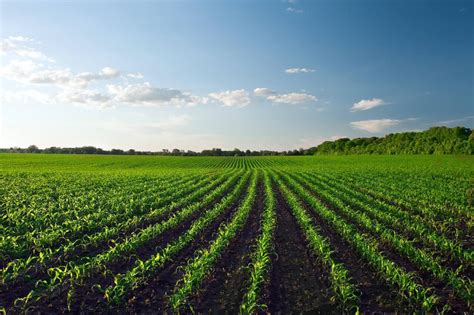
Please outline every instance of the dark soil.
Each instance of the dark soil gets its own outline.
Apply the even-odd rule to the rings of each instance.
[[[131,233],[136,233],[150,226],[169,219],[173,213],[182,209],[176,209],[171,213],[165,213],[150,219],[144,219],[121,230],[113,240],[103,240],[96,244],[86,244],[83,246],[78,246],[70,253],[66,254],[62,254],[54,258],[52,261],[48,262],[48,268],[56,267],[69,262],[78,262],[81,258],[95,256],[103,252],[116,243],[122,242],[125,238],[129,237]],[[29,282],[30,279],[34,279],[35,283],[38,280],[47,278],[46,271],[43,265],[38,264],[29,269],[31,270],[12,284],[15,286],[22,286]],[[140,212],[134,213],[133,217],[139,216]],[[169,202],[159,206],[164,207],[170,204]],[[212,186],[216,187],[221,181]],[[129,218],[125,218],[126,221]],[[2,293],[0,290],[0,296]]]
[[[206,207],[198,210],[178,226],[152,240],[133,253],[103,268],[108,272],[98,273],[84,281],[83,285],[76,287],[68,310],[68,298],[69,284],[65,283],[57,290],[37,301],[28,309],[27,313],[112,313],[148,313],[153,314],[172,313],[167,304],[167,298],[182,275],[182,267],[195,256],[197,251],[207,247],[221,224],[229,222],[247,192],[245,188],[237,200],[210,224],[198,237],[175,256],[176,257],[127,296],[127,301],[122,308],[114,308],[108,305],[98,284],[103,288],[113,284],[113,275],[128,271],[138,259],[145,260],[175,240],[190,227],[195,220],[218,202],[219,198]],[[260,301],[269,307],[263,311],[273,314],[313,313],[318,314],[339,314],[343,312],[334,302],[327,268],[308,248],[304,235],[275,182],[273,188],[277,202],[277,225],[274,238],[274,250],[269,278],[263,289]],[[248,283],[250,256],[259,233],[265,196],[263,184],[260,180],[257,189],[257,197],[245,226],[236,236],[215,265],[211,276],[204,280],[202,287],[190,300],[190,307],[182,312],[237,314]],[[334,251],[332,255],[335,260],[345,265],[353,282],[360,291],[360,311],[365,314],[406,313],[418,313],[420,305],[410,305],[399,295],[397,288],[389,286],[381,275],[363,258],[328,224],[306,202],[301,203],[312,219],[320,234],[326,238]],[[433,288],[433,293],[441,297],[438,312],[445,303],[451,306],[450,313],[469,313],[466,302],[456,297],[448,286],[437,280],[429,273],[421,271],[416,265],[386,242],[378,241],[378,247],[383,255],[405,270],[417,274],[415,280],[425,287]],[[8,314],[25,313],[26,311],[12,305],[15,298],[26,295],[34,286],[34,282],[27,279],[21,279],[14,285],[0,289],[0,306],[7,306]],[[344,215],[342,211],[327,201],[315,190],[310,189],[304,180],[298,180],[309,193],[368,238],[379,240],[380,236],[369,231]],[[109,249],[109,242],[105,242],[96,248],[85,248],[64,259],[79,259],[84,256],[92,256]],[[30,272],[35,280],[47,277],[44,269]],[[169,217],[165,216],[156,220],[140,223],[139,229],[158,222]],[[120,235],[124,237],[134,230],[127,231]]]
[[[251,254],[255,245],[255,241],[259,234],[262,213],[264,209],[264,198],[265,200],[263,181],[260,181],[257,190],[257,196],[244,229],[237,234],[235,238],[214,267],[211,277],[204,282],[200,291],[190,302],[192,308],[195,312],[207,314],[212,313],[218,314],[225,313],[238,314],[240,305],[249,282],[249,270],[247,268],[251,261]]]
[[[150,313],[154,314],[171,313],[167,304],[167,298],[175,286],[177,281],[183,276],[182,267],[195,256],[197,251],[206,247],[215,238],[215,233],[221,224],[227,223],[239,207],[238,201],[228,209],[195,240],[181,251],[170,264],[161,270],[152,278],[131,294],[128,300],[126,308],[127,313]],[[242,196],[237,200],[243,200]]]
[[[346,241],[324,220],[306,203],[302,202],[305,209],[312,218],[314,223],[319,229],[319,233],[328,240],[331,247],[334,251],[332,256],[336,262],[343,263],[349,272],[349,276],[353,279],[352,283],[356,284],[360,293],[360,304],[362,313],[379,313],[401,311],[405,312],[409,311],[409,307],[398,295],[397,291],[391,288],[380,278],[375,270],[354,250],[350,244]],[[334,210],[333,206],[324,201],[325,206]],[[308,188],[307,191],[315,195]]]
[[[277,227],[275,233],[275,248],[276,254],[271,274],[269,289],[268,312],[273,314],[318,313],[323,314],[334,313],[338,313],[336,307],[330,303],[332,293],[328,284],[326,270],[318,264],[316,259],[309,253],[304,236],[298,226],[296,220],[292,215],[289,208],[278,189],[274,186],[277,202]]]
[[[119,273],[124,273],[133,265],[138,258],[144,260],[148,258],[165,246],[176,239],[205,211],[212,208],[222,198],[218,198],[203,209],[199,209],[175,228],[167,231],[145,245],[140,247],[135,253],[107,266],[107,272],[102,274],[97,274],[93,277],[86,279],[84,284],[75,288],[74,301],[73,306],[76,311],[85,311],[89,308],[92,310],[107,309],[102,291],[93,285],[99,284],[103,289],[113,283],[113,275]],[[41,312],[62,312],[67,310],[67,293],[70,287],[69,284],[65,284],[62,288],[37,303],[31,309],[37,310]],[[11,304],[16,297],[26,295],[30,291],[19,286],[15,292],[6,292],[6,296],[11,302],[7,306]],[[217,228],[229,215],[229,208],[214,222],[211,228],[207,229],[205,233],[212,234]],[[233,188],[231,187],[221,196],[225,196]],[[20,290],[23,295],[19,295]],[[188,251],[188,259],[190,253]]]
[[[398,224],[392,225],[391,223],[390,227],[399,234],[404,236],[410,240],[412,245],[420,249],[428,249],[433,252],[436,252],[439,259],[441,259],[443,266],[451,268],[456,269],[463,264],[458,258],[448,253],[444,252],[439,252],[437,248],[433,245],[429,243],[422,242],[418,236],[414,232],[408,231],[402,224]],[[349,200],[349,204],[356,209],[360,211],[365,212],[363,208],[350,201]],[[428,229],[441,235],[441,234],[434,229],[428,225],[425,225]],[[329,179],[324,179],[322,182],[328,185],[332,185],[331,184]],[[376,219],[372,214],[366,213],[371,219]],[[377,199],[372,196],[370,197],[388,204],[387,202],[380,199]],[[469,272],[469,266],[463,266],[463,268]]]
[[[150,226],[164,221],[170,218],[173,213],[166,213],[151,219],[143,220],[132,226],[121,231],[113,241],[109,240],[100,241],[100,243],[84,247],[79,247],[73,252],[67,255],[57,257],[46,265],[49,269],[73,261],[77,262],[84,257],[93,257],[106,251],[116,243],[118,243],[129,237],[131,233],[136,233]],[[34,288],[35,284],[38,280],[44,280],[49,277],[46,270],[43,265],[38,264],[30,269],[31,270],[10,285],[6,286],[0,288],[0,301],[4,301],[4,305],[9,306],[18,297],[24,296]],[[203,210],[199,209],[200,210],[193,214],[175,229],[167,232],[140,248],[137,253],[131,256],[125,261],[120,261],[113,267],[107,268],[114,271],[118,269],[123,269],[135,262],[136,258],[141,258],[146,257],[147,253],[155,252],[156,246],[179,234],[187,229]],[[205,209],[212,207],[219,199]],[[223,195],[227,194],[231,188],[229,188]],[[174,212],[182,210],[177,208]]]
[[[458,242],[463,245],[463,249],[468,249],[474,247],[474,239],[472,236],[472,230],[467,223],[466,220],[458,220],[457,224],[449,224],[447,229],[441,233],[438,228],[438,232],[443,234],[448,237],[455,239],[459,239]],[[410,214],[415,214],[422,218],[423,218],[423,213],[415,207],[408,207],[405,205],[385,197],[379,196],[363,188],[359,187],[354,187],[361,192],[365,193],[373,198],[399,208],[404,211]],[[437,214],[435,220],[437,220],[444,223],[443,218],[441,218]],[[456,230],[459,235],[456,237]]]
[[[399,253],[389,244],[380,240],[378,244],[379,249],[386,258],[394,262],[403,269],[408,272],[412,272],[418,274],[417,282],[425,287],[430,287],[434,289],[433,293],[440,297],[440,301],[439,305],[443,306],[446,302],[451,306],[451,310],[455,312],[466,312],[468,309],[466,302],[452,294],[454,293],[444,284],[435,278],[432,274],[421,270],[406,257]],[[353,225],[359,233],[364,234],[379,240],[379,236],[372,232],[364,228],[343,214],[342,211],[327,201],[323,197],[303,183],[304,188],[309,192],[328,208],[332,210],[347,222]],[[415,311],[418,306],[408,306],[398,298],[394,299],[395,295],[391,296],[381,297],[377,300],[381,300],[384,305],[387,304],[395,310],[399,311],[403,309],[407,309],[414,308]],[[340,247],[347,250],[348,254],[357,254],[350,250],[350,244]],[[354,277],[357,283],[362,283],[364,282]],[[397,300],[400,301],[394,304],[389,302]],[[331,228],[326,228],[327,232],[331,232]],[[374,270],[373,278],[377,277]],[[378,277],[382,282],[384,278]],[[396,293],[396,288],[391,290]],[[351,274],[354,270],[350,268]],[[324,222],[322,222],[321,226],[324,226]],[[369,312],[372,311],[369,306]],[[364,261],[361,258],[361,263]],[[377,290],[372,291],[377,292]]]

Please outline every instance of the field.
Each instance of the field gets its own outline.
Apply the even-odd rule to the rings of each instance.
[[[0,160],[0,309],[7,313],[39,312],[52,313],[74,312],[183,313],[299,313],[303,312],[338,313],[407,312],[420,311],[457,313],[474,311],[474,236],[473,232],[474,158],[464,156],[221,157],[98,156],[2,154]]]

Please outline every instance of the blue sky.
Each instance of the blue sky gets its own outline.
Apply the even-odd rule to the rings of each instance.
[[[0,1],[1,70],[0,147],[37,145],[41,147],[93,145],[104,148],[155,150],[179,148],[197,150],[214,147],[282,150],[313,146],[325,140],[341,137],[378,136],[391,132],[422,130],[438,125],[474,127],[474,1],[338,1],[277,1]]]

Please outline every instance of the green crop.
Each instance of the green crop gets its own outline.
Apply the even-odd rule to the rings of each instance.
[[[311,261],[318,269],[307,268],[306,273],[320,280],[315,293],[326,301],[319,311],[347,313],[384,312],[433,313],[474,311],[473,252],[474,216],[472,197],[474,170],[474,158],[465,156],[294,156],[230,157],[99,156],[27,154],[0,154],[0,313],[51,312],[95,312],[100,313],[156,311],[154,301],[167,313],[221,311],[245,314],[280,312],[273,296],[282,297],[281,304],[294,306],[295,313],[316,311],[297,303],[285,285],[294,285],[305,302],[305,281],[287,281],[294,275],[281,264],[294,258],[284,251],[303,239],[306,251],[294,253],[297,262]],[[375,286],[384,285],[393,301],[378,300],[370,283],[360,282],[371,275]],[[292,231],[298,231],[298,239],[281,238],[280,211],[285,211],[284,224],[292,224]],[[228,260],[236,263],[229,266],[238,272],[214,273],[217,267]],[[223,287],[225,296],[232,292],[232,300],[207,300]],[[173,278],[162,287],[152,288],[162,283],[160,277]],[[238,237],[246,237],[245,242],[234,243]],[[258,222],[249,222],[255,213]],[[242,244],[253,244],[241,250]],[[160,292],[157,298],[149,292]],[[361,270],[353,269],[360,262]]]

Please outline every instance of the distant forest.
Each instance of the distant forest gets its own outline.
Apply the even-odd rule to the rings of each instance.
[[[115,155],[158,155],[181,156],[258,156],[281,155],[287,156],[298,155],[338,155],[361,154],[467,154],[474,155],[474,129],[459,127],[450,128],[446,127],[434,127],[425,131],[419,132],[408,132],[389,134],[383,137],[357,138],[352,139],[344,138],[333,141],[326,141],[316,147],[305,149],[282,151],[261,150],[257,151],[235,149],[231,150],[224,150],[217,148],[196,152],[188,150],[173,149],[154,152],[150,151],[123,150],[119,149],[105,150],[91,146],[67,148],[53,147],[41,149],[34,145],[24,148],[14,148],[0,149],[0,153],[33,153],[56,154],[92,154]]]
[[[327,141],[314,148],[308,149],[319,155],[334,154],[474,154],[474,130],[468,128],[460,127],[451,128],[445,127],[434,127],[422,132],[408,132],[389,134],[383,137],[359,138],[350,139],[348,138],[342,138],[335,141]]]

